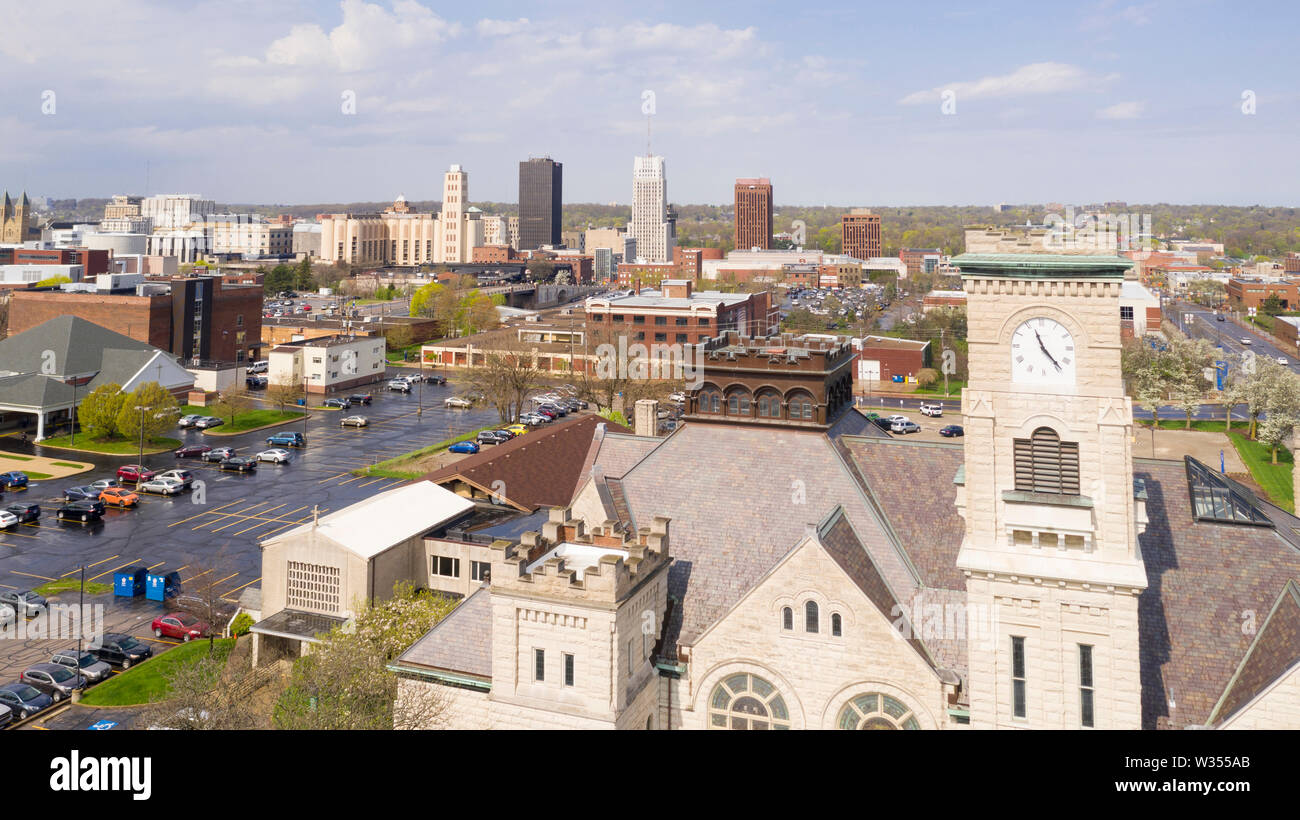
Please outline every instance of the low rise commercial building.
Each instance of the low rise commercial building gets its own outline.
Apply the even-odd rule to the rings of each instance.
[[[305,385],[306,393],[322,394],[377,382],[386,378],[386,340],[376,336],[347,336],[318,337],[276,347],[269,352],[268,381],[273,384]]]

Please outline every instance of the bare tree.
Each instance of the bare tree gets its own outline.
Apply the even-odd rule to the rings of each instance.
[[[535,366],[533,349],[515,340],[507,340],[498,345],[497,349],[485,354],[485,365],[469,370],[466,381],[472,390],[482,395],[485,401],[497,409],[502,421],[508,423],[517,421],[529,393],[541,385],[543,373]]]
[[[195,730],[239,730],[263,728],[269,723],[269,710],[258,710],[251,705],[248,696],[253,688],[265,682],[242,665],[232,670],[226,658],[213,655],[205,655],[188,662],[176,665],[167,676],[167,698],[148,708],[145,713],[146,725],[168,729]]]
[[[291,382],[273,382],[268,385],[267,394],[268,398],[276,404],[283,413],[289,405],[294,403],[300,398],[305,398],[304,385]]]
[[[244,394],[231,389],[220,393],[213,407],[222,416],[229,415],[230,423],[234,422],[238,414],[248,410],[251,403],[249,398]]]
[[[175,609],[192,615],[209,625],[209,656],[215,651],[215,640],[224,630],[229,619],[237,606],[236,602],[225,597],[227,586],[232,583],[231,578],[239,573],[223,547],[208,556],[190,564],[190,580],[183,582],[183,593],[171,602]]]

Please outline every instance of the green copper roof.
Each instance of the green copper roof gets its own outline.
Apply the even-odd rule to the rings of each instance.
[[[1058,278],[1062,277],[1121,278],[1133,263],[1127,258],[1109,255],[1031,254],[973,254],[969,253],[952,257],[951,263],[959,267],[963,275]]]

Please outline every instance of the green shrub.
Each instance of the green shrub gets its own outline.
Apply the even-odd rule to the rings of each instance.
[[[242,636],[249,633],[254,622],[251,616],[246,612],[241,612],[235,618],[231,625],[231,634],[235,636]]]

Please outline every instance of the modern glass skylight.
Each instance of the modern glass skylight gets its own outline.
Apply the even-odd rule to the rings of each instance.
[[[1247,524],[1272,527],[1273,523],[1259,507],[1253,494],[1242,485],[1217,473],[1190,456],[1184,456],[1194,517],[1200,520]]]

